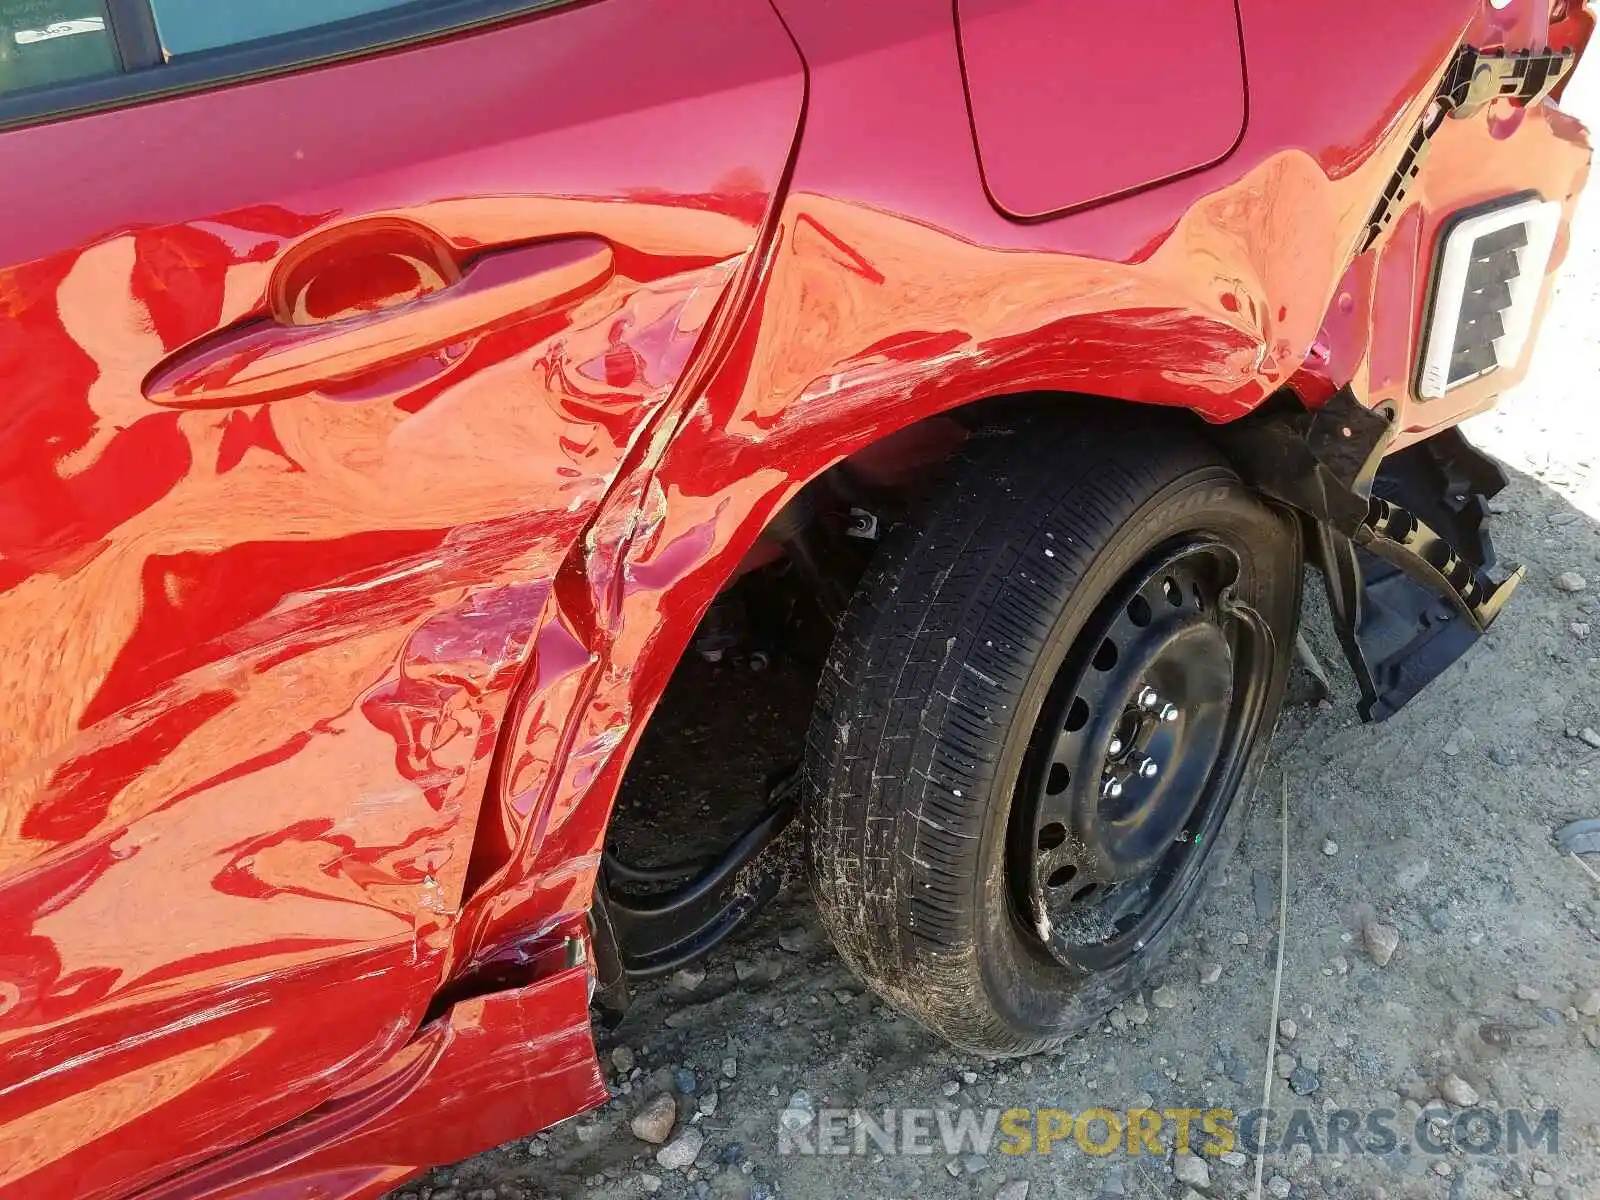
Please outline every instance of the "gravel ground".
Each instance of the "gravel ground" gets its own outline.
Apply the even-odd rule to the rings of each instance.
[[[1334,704],[1294,708],[1285,716],[1241,852],[1180,953],[1157,971],[1143,995],[1056,1055],[995,1064],[953,1053],[867,994],[829,949],[802,884],[791,887],[751,929],[690,976],[643,991],[622,1025],[600,1036],[615,1099],[604,1109],[424,1178],[397,1195],[413,1200],[488,1200],[492,1196],[925,1197],[1177,1197],[1250,1195],[1255,1159],[1087,1153],[1069,1135],[1047,1155],[961,1152],[903,1153],[824,1157],[780,1153],[780,1117],[813,1144],[827,1108],[925,1108],[981,1116],[990,1109],[1253,1108],[1260,1104],[1270,1038],[1279,846],[1279,779],[1287,780],[1290,837],[1287,928],[1273,1105],[1304,1108],[1320,1123],[1334,1110],[1393,1110],[1400,1143],[1409,1144],[1419,1111],[1452,1120],[1441,1099],[1491,1112],[1559,1110],[1559,1141],[1514,1156],[1501,1152],[1308,1153],[1309,1147],[1266,1156],[1266,1195],[1302,1197],[1600,1197],[1600,883],[1553,846],[1551,831],[1575,817],[1600,816],[1600,738],[1600,613],[1600,402],[1600,187],[1590,189],[1530,381],[1469,432],[1515,471],[1493,526],[1502,554],[1528,564],[1528,579],[1494,630],[1463,662],[1389,723],[1364,728],[1318,603],[1308,613],[1309,633],[1334,672]],[[1581,72],[1566,103],[1600,128],[1600,71]],[[756,695],[738,707],[756,727],[793,719],[793,698],[778,687],[769,712]],[[674,1134],[665,1165],[629,1125]],[[1588,577],[1585,590],[1562,591],[1562,572]],[[1398,945],[1381,966],[1387,933]]]

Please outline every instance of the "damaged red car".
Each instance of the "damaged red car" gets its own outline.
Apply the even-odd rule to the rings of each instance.
[[[590,1020],[626,1006],[630,986],[711,953],[778,889],[774,847],[798,844],[837,951],[886,1000],[972,1053],[1016,1056],[1058,1044],[1126,996],[1169,948],[1237,838],[1294,659],[1305,566],[1320,572],[1368,720],[1384,719],[1473,646],[1520,578],[1490,546],[1486,501],[1506,480],[1454,427],[1524,375],[1591,155],[1585,129],[1559,103],[1594,21],[1579,0],[1155,0],[1136,6],[1043,0],[0,0],[0,698],[0,1194],[23,1197],[359,1197],[603,1102]],[[809,721],[745,814],[619,803],[646,741],[760,667],[805,671]],[[721,765],[707,753],[681,769],[716,783]]]

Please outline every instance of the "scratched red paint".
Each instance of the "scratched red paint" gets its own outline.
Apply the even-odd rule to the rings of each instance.
[[[611,804],[629,756],[700,616],[784,502],[825,467],[929,416],[995,393],[1090,391],[1231,420],[1290,382],[1313,398],[1349,382],[1372,403],[1392,402],[1413,438],[1485,407],[1527,364],[1423,404],[1408,389],[1426,255],[1442,219],[1460,206],[1531,187],[1571,208],[1588,170],[1587,134],[1554,105],[1447,122],[1393,235],[1358,258],[1362,227],[1455,45],[1583,45],[1592,21],[1575,6],[1554,27],[1526,0],[1500,14],[1474,0],[1296,5],[1239,0],[1249,119],[1228,154],[1193,156],[1176,121],[1138,183],[1189,172],[1101,204],[1052,173],[1063,217],[1023,224],[1002,213],[984,185],[950,1],[595,0],[423,46],[273,79],[0,133],[0,171],[14,186],[0,231],[0,688],[6,722],[0,764],[0,1189],[22,1196],[373,1196],[420,1168],[537,1127],[604,1099],[587,1029],[586,970],[566,966],[564,939],[581,938]],[[1129,157],[1095,122],[1064,120],[1031,131],[1051,162]],[[1126,61],[1079,60],[1084,88],[1137,90]],[[516,987],[449,1004],[463,981],[489,967],[521,973]],[[1335,21],[1351,45],[1328,52]]]

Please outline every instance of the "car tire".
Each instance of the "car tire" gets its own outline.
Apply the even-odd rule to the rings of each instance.
[[[823,673],[805,755],[803,812],[811,888],[840,955],[883,998],[956,1046],[995,1058],[1036,1052],[1060,1043],[1130,995],[1159,959],[1233,847],[1284,694],[1300,607],[1302,552],[1296,519],[1253,494],[1198,432],[1166,416],[1087,407],[1074,415],[1025,418],[978,431],[951,462],[948,480],[885,538],[857,591]]]

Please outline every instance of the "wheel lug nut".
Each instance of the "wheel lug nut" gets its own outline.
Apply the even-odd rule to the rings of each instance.
[[[1105,797],[1113,799],[1119,798],[1123,792],[1123,785],[1121,781],[1116,779],[1107,779],[1103,786],[1102,793]]]
[[[1143,778],[1150,779],[1154,778],[1159,774],[1160,766],[1157,761],[1149,757],[1144,757],[1137,762],[1136,767],[1138,775]]]
[[[1113,736],[1110,741],[1107,748],[1109,754],[1114,756],[1121,754],[1124,748],[1124,744],[1121,738],[1117,736]]]
[[[1175,704],[1167,703],[1161,709],[1159,713],[1159,717],[1161,721],[1170,723],[1176,721],[1179,715],[1179,710]]]
[[[1160,697],[1154,689],[1147,686],[1142,688],[1138,694],[1136,702],[1141,709],[1148,710],[1155,709],[1160,702]]]

